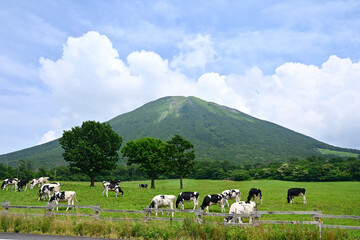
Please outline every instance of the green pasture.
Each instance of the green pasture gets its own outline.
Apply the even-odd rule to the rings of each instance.
[[[327,149],[318,148],[318,151],[322,153],[320,154],[327,155],[333,155],[341,157],[351,157],[358,158],[359,154],[355,153],[340,151],[333,150]]]
[[[99,204],[102,209],[139,210],[148,207],[153,196],[160,194],[173,195],[177,195],[182,191],[196,191],[200,193],[200,206],[204,197],[209,194],[216,194],[228,189],[241,189],[241,199],[245,200],[250,188],[261,188],[263,195],[263,204],[258,206],[258,211],[312,211],[316,209],[324,214],[343,215],[355,215],[360,216],[360,182],[294,182],[271,180],[237,181],[207,180],[200,180],[184,179],[184,190],[179,190],[179,180],[157,180],[155,183],[157,189],[148,189],[139,188],[139,183],[146,183],[150,185],[150,181],[121,182],[121,187],[124,192],[124,196],[119,195],[116,199],[114,192],[109,192],[109,197],[102,196],[103,186],[99,183],[95,183],[95,187],[90,187],[88,182],[61,182],[61,190],[69,190],[76,191],[78,203],[75,202],[76,205],[95,205]],[[10,201],[11,205],[22,205],[45,206],[46,201],[37,201],[38,195],[38,186],[33,189],[29,189],[25,192],[15,192],[11,189],[7,190],[0,190],[0,202]],[[288,188],[301,187],[306,188],[307,205],[302,204],[302,197],[295,198],[295,204],[288,204],[286,198]],[[282,220],[311,220],[312,216],[266,215],[261,219]],[[360,221],[356,220],[328,219],[323,219],[324,224],[349,225],[360,225]],[[101,213],[101,217],[118,217],[141,218],[145,215],[136,214]],[[195,213],[175,213],[175,218],[195,218]],[[45,210],[25,210],[11,209],[11,211],[33,213],[38,213]],[[206,220],[210,222],[222,222],[223,217],[213,217]],[[210,212],[216,212],[220,213],[220,209],[219,205],[210,206]],[[188,201],[185,205],[185,209],[193,209],[193,203]],[[88,209],[86,210],[69,210],[69,212],[76,212],[93,213]],[[360,231],[353,230],[351,234],[360,237]],[[60,208],[60,212],[65,212],[65,208]],[[235,200],[229,200],[230,206]],[[169,217],[165,212],[164,217]],[[229,209],[226,205],[226,213]],[[161,212],[158,216],[162,217]],[[274,226],[279,228],[282,226]]]

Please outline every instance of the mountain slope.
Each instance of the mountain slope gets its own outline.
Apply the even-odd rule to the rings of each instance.
[[[123,137],[123,145],[130,140],[146,137],[153,137],[167,141],[177,133],[195,145],[196,160],[226,160],[243,163],[283,161],[293,157],[302,157],[321,154],[316,149],[320,148],[341,151],[346,150],[329,145],[269,122],[260,120],[233,109],[193,97],[165,97],[149,103],[131,112],[120,115],[108,121],[116,132]],[[57,140],[39,146],[0,156],[0,163],[8,161],[9,165],[16,165],[19,158],[33,161],[36,166],[52,166],[65,164],[61,154],[62,150]]]

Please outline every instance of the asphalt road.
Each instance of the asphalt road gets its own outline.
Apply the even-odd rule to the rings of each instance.
[[[105,239],[103,238],[93,238],[88,237],[68,236],[50,235],[30,234],[29,234],[9,233],[0,233],[0,240],[92,240]]]

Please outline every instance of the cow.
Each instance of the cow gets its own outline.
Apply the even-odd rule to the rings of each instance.
[[[39,196],[38,201],[42,200],[44,196],[44,201],[46,198],[46,194],[50,200],[50,198],[52,193],[60,191],[60,186],[62,185],[58,182],[54,182],[56,183],[47,183],[40,187],[39,192]]]
[[[142,188],[147,188],[148,186],[148,184],[139,184],[139,187]]]
[[[177,198],[173,195],[158,195],[154,197],[153,198],[149,207],[150,208],[157,209],[160,207],[164,207],[169,206],[169,209],[174,209],[174,203],[176,199]],[[174,217],[174,212],[172,212],[172,217]],[[156,212],[156,217],[157,215],[157,210]],[[163,210],[162,213],[163,215]]]
[[[20,179],[19,183],[18,184],[18,191],[22,191],[21,190],[25,185],[25,191],[27,191],[28,183],[29,183],[29,179]]]
[[[65,202],[67,201],[69,205],[74,205],[74,199],[78,202],[76,198],[76,192],[74,191],[55,191],[49,200],[49,203],[53,203],[54,202],[57,206],[59,203],[60,202]],[[68,212],[69,206],[66,208],[66,212],[67,210]],[[56,206],[58,212],[58,205],[57,207]]]
[[[8,186],[11,185],[13,185],[15,189],[16,192],[17,188],[17,185],[19,181],[17,178],[7,178],[9,179],[5,179],[2,184],[1,187],[1,189],[5,190],[5,187],[8,191]]]
[[[211,205],[214,205],[218,203],[219,203],[221,208],[221,212],[225,212],[224,204],[224,200],[223,195],[219,194],[215,194],[213,195],[208,195],[204,197],[202,205],[200,207],[201,210],[204,210],[206,207],[206,211],[208,214],[209,210],[209,206]]]
[[[114,191],[117,198],[117,193],[121,193],[121,195],[124,195],[124,193],[118,184],[109,183],[109,182],[104,183],[105,181],[103,183],[104,190],[102,195],[103,197],[105,192],[107,197],[108,197],[108,191]]]
[[[240,196],[241,194],[239,189],[232,189],[230,190],[225,190],[221,193],[223,196],[225,203],[227,203],[227,204],[229,208],[229,204],[228,199],[235,199],[236,202],[239,202],[240,200]]]
[[[33,179],[30,184],[30,189],[34,189],[32,188],[36,185],[38,185],[38,187],[40,187],[46,183],[50,182],[49,181],[49,177],[42,177],[34,179]]]
[[[256,210],[256,203],[247,201],[248,202],[239,201],[241,202],[236,202],[231,205],[229,212],[229,214],[251,214],[255,212]],[[228,216],[224,218],[224,222],[227,223],[236,222],[236,218],[235,220],[233,216]],[[240,216],[238,219],[239,223],[243,223]],[[249,217],[249,223],[252,223],[252,219],[253,218]]]
[[[257,204],[258,204],[260,198],[261,206],[262,204],[262,194],[260,189],[255,188],[251,188],[249,191],[249,194],[247,198],[247,202],[250,202],[251,198],[252,199],[255,201],[256,198]]]
[[[288,190],[287,200],[289,204],[290,203],[294,204],[294,197],[301,196],[302,196],[303,200],[303,204],[306,204],[306,199],[305,195],[306,189],[304,188],[292,188]]]
[[[176,207],[177,209],[180,202],[181,204],[181,209],[184,210],[184,202],[187,201],[192,201],[194,202],[194,206],[193,210],[197,209],[199,204],[198,197],[199,199],[199,193],[197,192],[181,192],[178,196],[176,202]]]

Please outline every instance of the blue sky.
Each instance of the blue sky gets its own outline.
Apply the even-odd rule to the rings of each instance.
[[[360,149],[360,1],[352,1],[98,1],[92,0],[78,1],[2,0],[0,4],[0,154],[23,149],[61,137],[63,130],[79,125],[86,120],[105,121],[161,97],[173,95],[194,96],[238,109],[253,116],[273,122],[330,144],[343,147]]]

